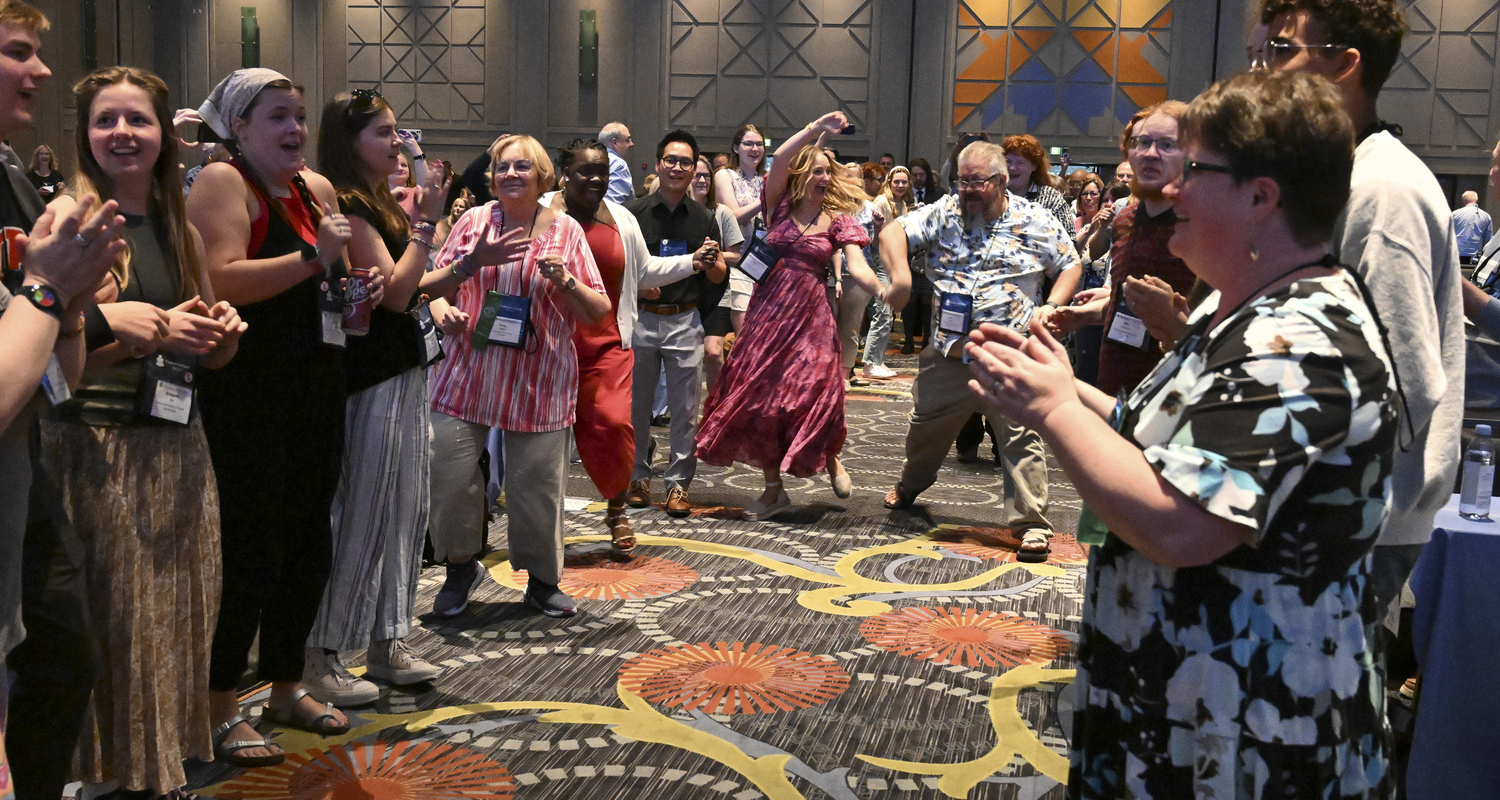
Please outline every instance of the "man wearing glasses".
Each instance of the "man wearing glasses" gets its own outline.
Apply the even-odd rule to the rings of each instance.
[[[700,403],[704,342],[702,318],[710,309],[699,312],[698,303],[709,281],[718,285],[727,278],[722,258],[716,266],[655,290],[651,299],[639,299],[640,315],[633,334],[634,365],[632,399],[632,420],[636,441],[635,464],[627,497],[630,506],[640,508],[651,504],[650,422],[657,377],[665,367],[670,425],[670,458],[664,477],[667,490],[665,509],[670,516],[685,517],[691,512],[687,491],[696,471],[695,442]],[[688,195],[699,152],[694,136],[678,129],[667,134],[658,145],[656,170],[659,180],[657,190],[625,206],[636,216],[651,255],[666,257],[694,253],[708,238],[720,243],[721,231],[713,213]]]
[[[1358,135],[1349,202],[1332,238],[1338,260],[1357,272],[1369,288],[1371,302],[1389,331],[1389,343],[1406,404],[1401,448],[1395,455],[1389,516],[1376,545],[1369,587],[1379,612],[1395,620],[1395,601],[1433,529],[1433,517],[1451,495],[1457,465],[1463,406],[1465,345],[1457,245],[1447,201],[1431,171],[1399,140],[1400,128],[1382,123],[1376,109],[1379,92],[1397,59],[1406,25],[1399,0],[1262,0],[1260,19],[1267,27],[1263,55],[1252,60],[1266,68],[1310,72],[1330,79],[1339,89]]]
[[[1163,345],[1170,346],[1175,336],[1163,328],[1178,316],[1177,296],[1188,296],[1196,279],[1182,261],[1167,250],[1176,220],[1173,204],[1162,191],[1182,175],[1184,156],[1179,140],[1178,120],[1187,107],[1179,101],[1168,101],[1139,111],[1124,130],[1121,147],[1130,168],[1133,202],[1118,212],[1112,224],[1110,294],[1082,306],[1062,310],[1057,317],[1059,328],[1069,332],[1085,325],[1103,324],[1104,336],[1099,352],[1097,387],[1110,394],[1131,389],[1144,378],[1161,358]]]
[[[886,495],[887,508],[908,509],[919,494],[934,483],[941,463],[970,415],[982,411],[979,398],[966,388],[972,375],[962,360],[967,333],[985,321],[1025,330],[1033,317],[1046,325],[1057,308],[1070,303],[1082,271],[1071,235],[1045,207],[1006,192],[1007,173],[1003,148],[980,140],[967,146],[957,158],[956,193],[913,211],[883,230],[878,240],[883,263],[906,264],[909,250],[926,249],[926,274],[934,286],[935,324],[930,346],[921,352],[906,443],[906,458],[900,482]],[[1004,447],[1000,459],[1004,476],[1005,525],[1021,533],[1021,561],[1045,561],[1051,527],[1045,516],[1048,500],[1046,454],[1039,435],[1006,419],[990,418]],[[1044,282],[1053,282],[1043,303]]]

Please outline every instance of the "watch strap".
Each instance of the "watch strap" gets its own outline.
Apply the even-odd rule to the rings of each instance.
[[[32,283],[20,286],[20,294],[30,301],[37,308],[55,317],[60,323],[64,323],[64,304],[59,296],[50,286],[38,283]]]

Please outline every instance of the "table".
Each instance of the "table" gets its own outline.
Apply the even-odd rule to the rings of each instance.
[[[1458,515],[1458,494],[1435,516],[1433,538],[1423,551],[1412,577],[1412,588],[1417,598],[1412,636],[1423,679],[1407,777],[1408,797],[1412,800],[1500,797],[1500,501],[1494,506],[1495,522],[1466,520]]]

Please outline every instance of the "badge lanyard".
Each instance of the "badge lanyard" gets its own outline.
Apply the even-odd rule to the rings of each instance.
[[[1127,310],[1122,284],[1114,302],[1114,313],[1106,336],[1110,340],[1141,351],[1148,351],[1151,337],[1144,322]]]
[[[440,334],[430,309],[430,301],[425,299],[411,312],[417,321],[422,341],[420,353],[422,367],[429,367],[446,356],[442,346]]]
[[[471,339],[471,345],[477,350],[484,350],[491,344],[517,349],[525,349],[528,342],[528,332],[534,330],[530,322],[531,300],[528,296],[506,294],[492,290],[487,295]],[[503,210],[497,201],[491,213],[491,225],[504,231]],[[536,217],[535,213],[527,232],[529,236],[535,225]],[[521,287],[524,291],[526,279],[524,272],[520,277]]]
[[[342,289],[327,269],[318,286],[318,303],[321,321],[322,343],[343,349],[346,345],[346,334],[343,328],[345,305]]]

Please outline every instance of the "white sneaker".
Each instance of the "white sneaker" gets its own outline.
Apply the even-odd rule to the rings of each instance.
[[[396,685],[409,685],[434,680],[442,673],[443,669],[418,657],[403,639],[390,639],[375,642],[368,650],[367,663],[367,674],[371,677]]]
[[[898,373],[882,365],[871,365],[867,364],[862,371],[864,377],[879,380],[887,380],[896,377]]]
[[[322,648],[312,647],[306,649],[302,684],[317,701],[341,707],[364,705],[376,701],[380,692],[379,687],[370,681],[355,677],[342,664],[338,655],[326,653]]]

